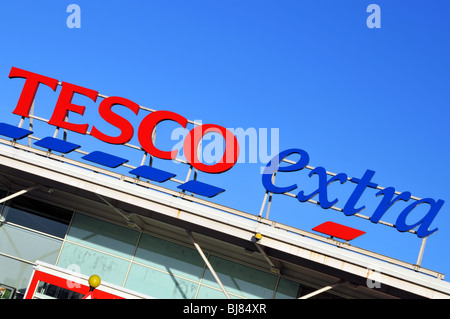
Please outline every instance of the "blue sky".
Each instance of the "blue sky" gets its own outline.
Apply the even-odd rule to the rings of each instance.
[[[422,266],[450,275],[450,258],[448,244],[450,239],[449,186],[450,173],[447,167],[450,157],[448,124],[450,31],[449,2],[444,0],[421,1],[341,0],[302,1],[236,0],[200,1],[2,1],[0,5],[0,31],[2,47],[0,51],[0,113],[4,122],[17,125],[19,118],[12,113],[23,85],[23,80],[7,78],[12,66],[96,90],[108,96],[121,96],[153,109],[174,111],[190,119],[232,128],[279,129],[279,150],[299,148],[309,152],[311,166],[323,166],[329,171],[360,178],[367,169],[376,171],[373,181],[384,187],[392,186],[401,191],[410,191],[414,196],[447,201],[432,224],[440,230],[428,239]],[[307,230],[329,220],[366,231],[365,235],[354,240],[352,244],[412,263],[416,262],[421,242],[416,236],[330,210],[325,210],[308,203],[300,203],[294,198],[279,195],[274,197],[270,219]],[[260,172],[263,163],[240,163],[228,172],[218,175],[199,174],[199,179],[227,189],[213,201],[251,213],[258,214],[264,194]],[[49,119],[58,94],[44,88],[38,91],[35,114]],[[280,177],[299,184],[299,189],[314,189],[318,182],[304,170]],[[73,116],[73,122],[98,123],[97,104],[80,97],[78,101],[87,107],[84,118]],[[381,28],[368,29],[366,8],[373,3],[381,8]],[[66,8],[73,3],[81,7],[81,28],[68,28]],[[341,187],[333,184],[329,191],[340,199],[336,206],[342,207],[355,184],[347,183]],[[361,202],[368,207],[361,213],[370,216],[379,199],[370,191]],[[137,127],[140,118],[125,110],[123,114]],[[72,132],[68,140],[84,144],[83,136]],[[393,208],[384,220],[394,222],[399,212]],[[162,166],[179,170],[176,164],[157,162]],[[98,144],[100,148],[115,151],[113,147]]]

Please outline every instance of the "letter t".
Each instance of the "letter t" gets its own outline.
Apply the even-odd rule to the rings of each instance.
[[[375,172],[370,170],[366,170],[366,171],[361,179],[353,178],[350,181],[358,184],[351,195],[344,207],[343,212],[346,216],[350,216],[355,214],[359,212],[365,208],[365,205],[359,208],[355,208],[356,203],[360,198],[367,187],[375,188],[379,185],[371,182],[370,182],[372,177],[374,176]]]
[[[20,97],[15,109],[12,113],[25,117],[29,117],[29,114],[32,103],[34,100],[39,84],[44,84],[50,87],[55,92],[58,84],[58,80],[48,77],[44,76],[24,70],[18,68],[12,67],[8,78],[25,78],[26,80]]]

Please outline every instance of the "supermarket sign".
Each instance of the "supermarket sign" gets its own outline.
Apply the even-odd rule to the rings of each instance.
[[[112,144],[124,144],[129,142],[134,134],[134,128],[128,120],[113,112],[112,107],[116,105],[121,105],[131,110],[134,114],[138,115],[140,107],[137,103],[125,98],[114,96],[103,99],[98,108],[99,115],[107,122],[118,128],[122,132],[117,136],[111,136],[98,129],[95,123],[72,123],[67,120],[69,112],[77,113],[83,117],[86,107],[81,105],[73,104],[72,100],[75,94],[79,94],[88,97],[95,103],[99,95],[97,91],[62,81],[62,87],[51,117],[47,124],[85,135],[91,126],[90,135],[104,142]],[[188,163],[198,170],[208,173],[221,173],[230,169],[237,161],[239,153],[239,145],[235,136],[227,129],[221,126],[213,124],[205,124],[196,127],[189,132],[184,141],[184,154]],[[152,139],[153,132],[158,124],[163,121],[174,121],[185,129],[189,120],[178,114],[168,111],[156,111],[148,114],[141,122],[138,128],[138,137],[140,145],[144,151],[153,156],[163,159],[176,159],[177,150],[166,151],[156,147]],[[10,78],[25,78],[25,83],[16,107],[12,113],[24,117],[29,117],[31,107],[36,95],[39,85],[46,85],[56,92],[59,80],[13,67],[9,75]],[[200,143],[205,134],[214,132],[221,134],[225,140],[225,149],[222,159],[213,165],[208,165],[199,160],[197,152]]]
[[[389,187],[383,188],[371,180],[376,172],[367,169],[361,178],[350,178],[344,173],[329,175],[324,167],[315,167],[309,174],[309,178],[316,174],[318,178],[318,188],[309,194],[305,194],[303,190],[298,191],[295,196],[299,202],[305,202],[312,199],[313,197],[318,196],[318,203],[322,208],[327,209],[331,208],[338,202],[338,198],[331,200],[328,197],[328,186],[333,183],[337,182],[343,184],[349,181],[356,184],[356,186],[343,207],[342,212],[347,216],[352,216],[357,214],[366,207],[358,203],[365,191],[370,188],[380,190],[375,194],[377,197],[382,196],[379,204],[369,219],[372,223],[378,223],[386,212],[399,201],[407,202],[412,201],[409,205],[400,212],[394,225],[397,230],[401,232],[409,231],[418,227],[416,232],[417,236],[421,238],[426,237],[436,232],[438,228],[429,229],[436,216],[444,204],[443,200],[437,200],[430,198],[414,199],[411,193],[407,191],[401,193],[396,191],[394,187]],[[299,190],[297,184],[277,185],[274,182],[274,174],[286,173],[303,170],[309,164],[309,156],[307,152],[301,149],[289,149],[282,152],[268,163],[262,175],[262,182],[266,190],[273,194],[283,194]],[[428,206],[428,210],[422,218],[413,222],[407,221],[409,214],[420,205],[424,205]],[[296,161],[290,161],[286,163],[285,159],[293,155],[300,158]]]
[[[430,227],[445,201],[428,198],[419,199],[412,196],[410,192],[398,192],[392,187],[383,188],[371,180],[376,172],[367,169],[361,178],[350,178],[344,173],[329,175],[325,168],[317,167],[311,170],[308,176],[318,175],[318,188],[308,195],[302,190],[298,190],[298,184],[278,185],[275,181],[275,175],[303,170],[309,164],[309,155],[305,150],[295,148],[282,151],[269,162],[262,173],[262,183],[268,194],[283,194],[296,192],[294,197],[300,202],[310,201],[314,197],[318,197],[318,204],[325,209],[333,208],[339,199],[329,200],[327,190],[328,186],[336,181],[342,184],[349,182],[357,184],[341,211],[347,216],[357,215],[365,206],[357,203],[367,188],[379,189],[375,196],[382,196],[379,204],[370,218],[371,222],[378,223],[385,213],[399,201],[408,202],[408,206],[398,215],[395,225],[398,231],[403,232],[417,228],[416,235],[422,238],[434,233],[439,229]],[[99,95],[97,91],[17,68],[13,66],[8,77],[25,79],[23,88],[13,113],[24,118],[28,118],[39,87],[44,85],[56,91],[58,85],[62,86],[51,116],[47,123],[56,127],[86,135],[86,133],[108,144],[121,145],[128,143],[136,133],[130,121],[111,110],[114,105],[124,106],[137,115],[142,108],[131,100],[116,96],[104,97],[98,107],[98,112],[102,119],[120,130],[120,135],[112,136],[97,128],[97,123],[74,123],[68,120],[70,112],[83,116],[86,106],[74,104],[72,100],[75,94],[80,94],[96,102]],[[200,124],[188,132],[183,143],[184,155],[188,164],[202,172],[216,174],[226,172],[237,163],[239,154],[239,142],[235,135],[228,129],[216,124]],[[164,121],[173,121],[183,128],[187,128],[188,120],[181,115],[170,111],[152,111],[142,119],[137,129],[137,136],[141,149],[150,155],[161,159],[172,160],[176,158],[178,150],[162,150],[155,145],[152,136],[158,124]],[[198,153],[202,140],[208,133],[219,133],[225,141],[223,157],[213,165],[202,162]],[[208,197],[214,197],[225,190],[193,179],[179,186],[180,189],[188,191]],[[176,175],[147,165],[141,165],[129,173],[158,182],[165,182]],[[61,153],[68,153],[80,147],[79,145],[52,137],[45,137],[34,144]],[[95,151],[84,156],[83,159],[113,168],[124,163],[128,160],[100,151]],[[8,136],[16,140],[32,134],[29,130],[0,122],[0,134]],[[425,205],[429,208],[422,218],[413,222],[407,221],[409,214],[420,205]],[[299,158],[297,161],[285,161],[293,156]]]

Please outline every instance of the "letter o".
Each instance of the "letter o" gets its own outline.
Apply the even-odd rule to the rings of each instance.
[[[238,160],[239,150],[239,145],[237,139],[231,131],[221,126],[213,124],[205,124],[196,127],[189,132],[185,139],[183,146],[186,159],[194,168],[207,173],[222,173],[232,168]],[[201,162],[198,158],[197,152],[198,146],[204,135],[213,132],[221,134],[225,140],[225,151],[220,161],[213,165],[207,165]]]

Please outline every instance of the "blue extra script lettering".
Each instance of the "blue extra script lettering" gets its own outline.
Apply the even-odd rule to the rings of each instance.
[[[348,181],[357,184],[353,191],[347,200],[342,211],[346,216],[351,216],[356,214],[366,208],[358,202],[367,188],[380,189],[376,194],[377,197],[383,195],[380,202],[370,218],[370,222],[378,223],[387,210],[395,204],[400,201],[408,202],[412,197],[410,192],[397,193],[393,187],[382,188],[376,183],[372,182],[375,172],[367,169],[361,178],[348,178],[346,173],[334,174],[328,174],[325,168],[321,167],[312,168],[309,177],[318,176],[318,188],[314,191],[306,195],[304,191],[300,190],[296,196],[299,202],[305,202],[318,195],[318,203],[322,208],[327,209],[333,206],[338,202],[338,198],[329,201],[328,194],[328,187],[334,182],[338,181],[341,185]],[[409,231],[417,227],[416,235],[421,238],[426,237],[436,232],[438,228],[430,229],[432,223],[444,203],[443,200],[436,200],[429,198],[417,200],[402,210],[398,216],[395,225],[396,229],[401,232]],[[281,152],[270,161],[265,168],[262,175],[262,183],[267,192],[274,194],[282,194],[290,192],[298,188],[297,184],[282,186],[275,185],[275,175],[279,172],[290,172],[299,171],[305,168],[309,162],[309,155],[305,150],[293,148]],[[424,204],[429,205],[429,209],[421,219],[414,223],[407,223],[407,218],[416,207]],[[297,161],[287,160],[287,158],[294,155],[301,155]],[[330,179],[327,175],[331,175]]]

